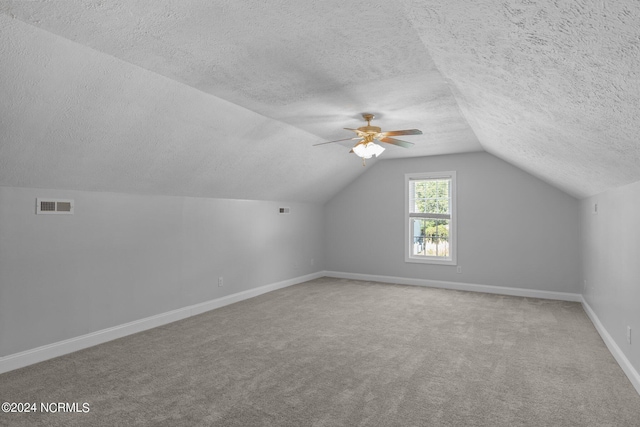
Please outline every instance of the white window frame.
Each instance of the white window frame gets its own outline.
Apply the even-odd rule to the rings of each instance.
[[[405,262],[412,263],[437,264],[444,265],[457,265],[457,209],[456,196],[457,192],[456,177],[456,171],[443,171],[437,172],[411,173],[405,174],[405,225],[404,229],[405,235]],[[451,216],[449,226],[449,257],[443,257],[416,255],[412,255],[413,237],[413,231],[411,227],[410,202],[410,181],[417,180],[427,180],[430,179],[451,179],[450,192],[450,208]]]

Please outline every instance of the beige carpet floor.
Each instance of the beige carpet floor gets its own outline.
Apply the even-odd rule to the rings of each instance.
[[[197,425],[236,426],[640,426],[640,397],[615,361],[578,303],[555,301],[327,278],[321,278],[32,366],[0,375],[0,400],[14,402],[73,402],[90,404],[88,413],[0,413],[0,425],[13,426],[122,426],[145,425],[188,426]]]

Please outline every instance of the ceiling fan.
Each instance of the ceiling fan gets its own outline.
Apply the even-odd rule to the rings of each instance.
[[[381,132],[381,128],[376,126],[371,126],[370,122],[375,117],[373,114],[363,113],[362,116],[367,122],[367,126],[363,126],[356,129],[348,128],[343,128],[354,132],[359,136],[352,138],[348,138],[320,143],[313,146],[315,146],[350,140],[360,140],[350,151],[363,159],[363,167],[365,164],[365,160],[374,156],[378,157],[385,149],[384,147],[375,143],[374,140],[406,148],[409,148],[414,145],[413,143],[397,139],[391,137],[402,135],[421,135],[422,131],[415,129]]]

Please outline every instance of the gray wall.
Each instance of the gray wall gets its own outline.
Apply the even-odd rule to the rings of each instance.
[[[571,196],[487,153],[465,154],[379,161],[325,205],[325,249],[326,269],[334,271],[458,282],[574,293],[580,293],[579,220],[579,201]],[[462,266],[463,273],[457,275],[455,266],[404,263],[404,173],[457,170],[458,236],[458,265]]]
[[[136,195],[0,187],[0,357],[245,290],[323,270],[323,229],[322,206],[311,204]],[[35,197],[71,198],[75,200],[75,215],[35,215]],[[278,206],[291,206],[291,215],[277,215]],[[217,287],[218,276],[224,276],[224,287]]]
[[[607,331],[631,363],[637,372],[640,372],[640,181],[581,200],[581,227],[583,267],[583,279],[587,281],[583,291],[585,300],[593,310]],[[632,327],[632,345],[628,344],[626,338],[626,326]],[[597,202],[598,214],[593,214],[593,207]]]

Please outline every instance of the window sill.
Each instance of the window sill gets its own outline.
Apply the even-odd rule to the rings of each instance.
[[[451,258],[447,259],[440,258],[440,259],[436,258],[420,257],[406,257],[405,260],[406,263],[419,263],[424,264],[447,265],[452,266],[457,265],[456,260]]]

